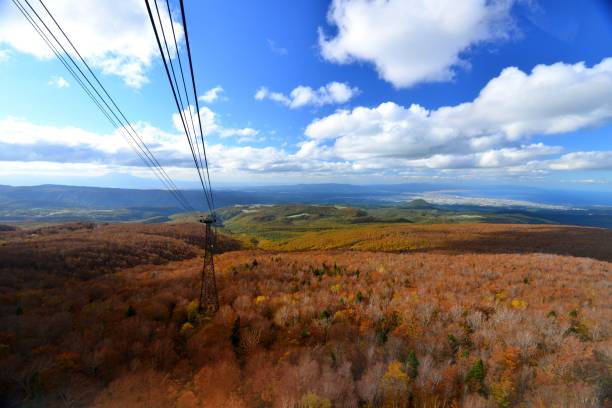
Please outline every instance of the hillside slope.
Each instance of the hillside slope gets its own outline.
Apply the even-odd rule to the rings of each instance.
[[[202,224],[196,223],[172,224],[102,224],[83,222],[63,224],[29,230],[20,230],[0,232],[0,272],[2,279],[19,279],[32,285],[40,282],[33,278],[49,273],[51,280],[55,276],[61,275],[84,279],[128,267],[145,264],[162,264],[174,260],[189,259],[202,254],[204,237]],[[218,245],[219,252],[240,248],[240,244],[232,239],[220,234]]]
[[[311,250],[346,249],[368,251],[470,253],[549,253],[593,258],[612,262],[612,230],[607,229],[546,225],[465,224],[449,225],[403,225],[374,225],[307,233],[294,238],[278,242],[266,241],[261,245],[267,249],[292,251]]]
[[[224,407],[462,406],[467,407],[551,406],[608,407],[612,380],[609,286],[612,274],[608,231],[588,228],[461,225],[419,226],[382,226],[377,229],[348,229],[335,236],[328,232],[303,234],[300,244],[310,241],[311,235],[326,234],[325,246],[347,249],[292,251],[240,250],[234,241],[222,237],[225,251],[215,257],[221,308],[213,318],[198,313],[197,306],[201,268],[201,225],[81,224],[0,233],[0,399],[0,406],[71,406]],[[430,245],[425,249],[406,251],[408,238]],[[389,252],[364,251],[371,238],[372,245],[394,249]]]

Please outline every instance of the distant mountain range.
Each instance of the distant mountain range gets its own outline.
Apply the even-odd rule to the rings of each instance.
[[[564,206],[571,207],[594,206],[612,206],[612,192],[598,191],[547,190],[533,187],[499,186],[458,187],[450,185],[415,183],[409,184],[374,185],[328,184],[304,184],[281,186],[266,186],[235,188],[227,188],[215,190],[216,207],[223,207],[228,205],[261,203],[268,204],[298,203],[337,203],[354,204],[409,201],[413,199],[424,199],[430,202],[444,204],[469,204],[493,206],[499,201],[501,207],[514,206]],[[104,208],[108,209],[138,207],[178,208],[175,200],[167,191],[158,189],[132,189],[66,186],[62,185],[16,186],[0,185],[0,205],[6,208],[38,207],[43,208]],[[204,201],[202,192],[198,190],[182,190],[191,204],[198,209],[204,209]]]
[[[450,185],[416,183],[412,184],[377,185],[322,184],[308,184],[281,186],[263,186],[215,190],[215,205],[219,208],[242,204],[338,204],[363,207],[400,206],[426,210],[434,206],[441,209],[490,213],[505,212],[518,212],[560,223],[612,227],[612,192],[595,192],[551,190],[511,186],[479,187],[458,187]],[[88,219],[103,220],[149,220],[153,222],[163,221],[168,216],[182,210],[171,194],[164,190],[154,189],[130,189],[49,185],[19,187],[0,185],[0,221]],[[194,208],[201,211],[207,210],[201,190],[181,190]]]
[[[18,187],[0,185],[0,206],[6,209],[43,208],[79,208],[114,209],[143,207],[172,209],[178,211],[180,207],[172,195],[165,190],[153,189],[130,189],[86,187],[55,185],[28,186]],[[379,189],[362,186],[337,185],[298,186],[264,187],[256,187],[241,189],[233,189],[215,190],[215,207],[224,207],[229,205],[262,203],[263,204],[299,203],[360,203],[377,201],[397,192],[389,189]],[[205,210],[204,196],[201,190],[181,190],[193,207],[199,210]]]

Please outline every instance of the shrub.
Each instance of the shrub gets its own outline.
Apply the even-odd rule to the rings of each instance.
[[[511,381],[506,378],[502,378],[502,380],[491,385],[491,395],[497,406],[501,408],[506,408],[510,406],[512,401],[513,385]]]
[[[389,364],[385,373],[382,379],[382,385],[387,402],[388,405],[393,406],[403,406],[407,399],[409,377],[402,369],[402,365],[399,361],[394,361]]]
[[[447,337],[452,353],[456,355],[459,350],[460,344],[459,342],[453,334],[449,334]]]
[[[237,316],[233,323],[230,338],[231,344],[235,355],[238,361],[242,365],[245,361],[245,352],[244,347],[242,343],[241,332],[241,325],[240,316]]]
[[[598,379],[596,385],[596,390],[597,398],[602,407],[609,406],[606,404],[612,404],[612,374],[608,373]]]
[[[407,371],[408,374],[411,379],[415,379],[417,377],[418,373],[418,369],[419,363],[414,351],[410,351],[408,354],[406,361],[406,365]]]
[[[484,380],[486,373],[484,365],[482,359],[478,359],[471,368],[467,374],[465,381],[473,390],[481,392],[484,390]]]
[[[131,305],[129,305],[127,309],[125,314],[128,318],[136,315],[136,311],[134,307]]]
[[[330,311],[327,309],[323,309],[325,310],[321,311],[319,316],[321,320],[328,320],[330,319],[332,315]]]
[[[401,318],[398,312],[394,311],[391,315],[386,317],[384,316],[379,319],[376,326],[376,332],[380,342],[383,344],[387,342],[389,333],[399,326],[401,322]]]
[[[56,363],[59,368],[64,371],[77,371],[80,367],[81,358],[79,353],[71,352],[64,352],[59,354],[56,358]]]
[[[183,335],[187,336],[192,333],[192,332],[194,328],[193,324],[189,323],[190,322],[186,322],[181,326],[180,333],[182,335]]]
[[[197,300],[192,300],[192,301],[188,303],[185,310],[187,315],[187,320],[191,322],[196,322],[198,321],[200,316],[199,305],[199,301]]]
[[[592,340],[592,336],[590,332],[588,327],[585,322],[575,320],[571,322],[570,327],[566,330],[565,335],[573,334],[577,337],[582,341],[588,341]]]
[[[300,408],[332,408],[332,404],[330,400],[326,398],[321,397],[311,392],[309,392],[303,396],[300,402]]]

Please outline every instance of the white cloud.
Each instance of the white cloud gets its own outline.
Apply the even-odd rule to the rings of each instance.
[[[463,54],[476,44],[496,39],[508,37],[513,29],[510,13],[514,0],[385,0],[333,0],[328,13],[329,24],[337,26],[338,32],[334,38],[327,38],[322,29],[319,29],[319,43],[323,57],[330,61],[343,64],[355,61],[366,61],[374,64],[380,76],[397,87],[408,87],[420,82],[446,81],[452,79],[455,67],[467,63],[461,59]]]
[[[285,48],[278,46],[273,40],[269,39],[267,39],[268,48],[269,48],[271,52],[275,54],[280,56],[284,56],[288,54],[288,50]]]
[[[56,19],[88,62],[106,74],[120,76],[128,86],[138,88],[148,81],[146,71],[158,54],[158,49],[143,0],[108,0],[104,1],[90,0],[56,0],[46,5]],[[19,52],[30,54],[42,59],[50,59],[53,54],[19,11],[10,1],[0,2],[0,43],[8,44]],[[170,18],[167,13],[165,3],[159,5],[164,28],[169,33],[171,29]],[[36,2],[30,2],[49,27],[54,27],[52,20],[47,17],[43,8]],[[180,41],[184,35],[181,24],[173,21],[174,28]],[[61,39],[61,35],[55,28],[54,33]],[[170,51],[174,53],[173,42]]]
[[[180,132],[184,132],[183,121],[184,120],[188,130],[193,131],[192,126],[192,121],[198,136],[200,135],[198,122],[194,106],[190,105],[187,109],[181,112],[181,114],[175,112],[172,116],[172,119],[175,129]],[[216,113],[207,107],[200,107],[200,119],[204,136],[217,132],[219,128],[216,117]],[[188,116],[191,115],[191,118]]]
[[[31,177],[39,177],[44,180],[50,177],[71,179],[80,178],[102,177],[106,175],[123,174],[141,178],[156,180],[156,176],[148,167],[119,165],[110,163],[88,162],[57,162],[40,160],[38,161],[0,161],[0,177],[6,180],[12,180],[16,178]],[[197,182],[197,176],[193,168],[170,166],[164,166],[166,173],[175,181],[184,181]],[[158,188],[164,187],[163,183],[159,182]]]
[[[291,108],[298,108],[306,106],[314,106],[318,107],[330,104],[344,104],[361,92],[356,86],[352,88],[345,83],[331,82],[317,89],[301,85],[292,90],[289,96],[276,92],[270,92],[267,88],[263,87],[258,90],[255,95],[256,100],[270,99],[285,105]]]
[[[94,176],[115,173],[127,174],[154,179],[154,175],[130,148],[117,130],[109,134],[99,134],[75,127],[57,127],[33,124],[26,121],[13,118],[0,119],[0,176],[4,177],[29,175],[62,176],[71,177],[76,174],[83,176]],[[220,144],[207,144],[209,164],[216,177],[231,179],[245,175],[290,174],[303,176],[303,172],[313,175],[332,174],[337,171],[351,171],[350,163],[329,162],[297,155],[275,147],[257,147],[247,146],[233,147]],[[195,180],[196,176],[189,148],[183,134],[165,132],[146,123],[138,122],[132,124],[138,133],[171,176],[181,180]],[[236,130],[237,134],[250,135],[254,132]]]
[[[241,137],[237,140],[237,143],[241,144],[250,143],[262,143],[264,142],[268,139],[264,136],[256,137],[255,138],[256,134],[253,135],[249,135]]]
[[[246,137],[257,135],[259,132],[255,129],[249,127],[241,128],[227,128],[221,125],[217,118],[217,114],[208,107],[200,107],[200,118],[202,125],[202,130],[205,136],[212,134],[216,134],[223,138],[235,136]],[[199,137],[200,133],[194,106],[190,105],[189,108],[182,112],[183,117],[188,128],[188,130],[193,131],[191,119],[195,127],[196,133]],[[183,122],[180,115],[176,113],[171,117],[176,130],[183,133]],[[192,114],[190,119],[187,110]]]
[[[403,177],[422,179],[444,175],[448,178],[495,177],[511,174],[538,174],[551,171],[611,169],[612,152],[579,152],[566,154],[557,159],[538,160],[559,153],[561,148],[535,144],[509,148],[493,149],[481,152],[461,155],[433,155],[427,158],[410,160],[399,158],[345,160],[337,157],[333,147],[319,145],[317,140],[308,140],[299,144],[296,152],[292,153],[278,147],[228,146],[220,143],[207,145],[209,164],[216,179],[235,180],[241,177],[274,177],[277,182],[279,177],[308,178],[333,178],[363,175]],[[57,127],[36,125],[20,120],[9,118],[0,121],[0,176],[20,175],[91,176],[118,173],[154,179],[154,175],[140,160],[117,131],[103,135],[72,127]],[[133,125],[155,155],[174,179],[195,181],[196,175],[188,145],[180,133],[167,133],[146,123],[138,122]]]
[[[288,97],[281,93],[269,91],[266,87],[262,87],[258,89],[254,96],[255,100],[260,100],[269,99],[286,105],[290,105],[291,101]]]
[[[222,137],[229,137],[233,136],[248,137],[256,136],[259,132],[252,128],[223,128],[219,130],[219,135]]]
[[[70,86],[69,82],[64,78],[61,76],[56,76],[58,77],[54,77],[47,83],[50,85],[61,89],[62,88],[66,88]]]
[[[555,170],[612,170],[612,151],[590,151],[586,152],[575,152],[566,154],[562,156],[557,160],[552,161],[548,163],[548,168]]]
[[[212,170],[226,178],[248,176],[279,175],[297,177],[336,177],[364,175],[376,177],[401,177],[419,179],[430,177],[463,178],[544,176],[552,172],[612,170],[612,151],[567,152],[562,148],[532,141],[535,135],[551,135],[612,123],[612,57],[590,68],[582,64],[566,64],[540,65],[527,74],[515,68],[508,68],[487,84],[473,101],[429,110],[417,105],[405,107],[389,102],[370,108],[365,107],[343,110],[312,122],[305,130],[307,138],[294,146],[273,147],[235,146],[206,143]],[[59,163],[49,167],[50,171],[66,164],[66,174],[85,163],[102,163],[125,172],[146,172],[136,155],[131,151],[118,130],[103,135],[72,127],[39,126],[16,118],[0,119],[0,170],[17,159],[23,162]],[[178,174],[192,175],[191,154],[183,135],[180,114],[171,117],[178,132],[164,132],[146,123],[138,122],[133,124],[152,151]],[[257,130],[249,127],[235,128],[222,126],[215,111],[203,106],[199,112],[205,135],[214,134],[221,138],[235,135],[237,143],[262,142]],[[195,115],[195,109],[191,106],[188,114]]]
[[[430,111],[418,105],[403,107],[389,101],[374,108],[358,107],[352,110],[341,110],[331,115],[314,121],[304,131],[308,137],[322,145],[331,141],[334,154],[345,160],[400,159],[429,159],[430,166],[439,168],[447,155],[458,156],[493,151],[504,148],[517,148],[531,137],[540,134],[556,134],[606,124],[612,119],[612,59],[608,58],[589,69],[582,63],[572,65],[560,63],[536,66],[529,75],[515,68],[508,68],[486,85],[474,101],[453,106],[449,106]],[[463,160],[485,166],[494,160],[483,156]]]
[[[15,145],[25,145],[30,146],[38,144],[56,145],[68,147],[85,146],[107,153],[115,153],[128,147],[118,132],[108,135],[100,135],[70,126],[66,127],[57,127],[33,124],[19,119],[9,117],[4,119],[0,120],[0,143]]]
[[[580,179],[576,180],[567,180],[563,182],[579,184],[593,185],[602,184],[602,185],[611,183],[610,182],[610,181],[606,179]]]
[[[211,103],[219,99],[220,95],[220,94],[224,92],[224,90],[221,86],[217,86],[207,91],[202,95],[198,97],[198,99],[207,103]]]
[[[612,58],[607,58],[590,68],[586,67],[584,63],[570,64],[558,63],[550,65],[537,65],[529,75],[513,67],[504,69],[500,75],[489,82],[473,103],[462,104],[455,107],[442,108],[437,111],[440,121],[445,121],[451,126],[465,126],[470,132],[482,134],[496,132],[503,133],[508,139],[517,139],[526,135],[539,134],[553,134],[573,131],[581,128],[601,125],[612,119],[612,100],[609,96],[612,91]]]
[[[132,150],[129,136],[119,128],[108,134],[99,134],[71,126],[61,127],[35,124],[19,119],[9,117],[0,120],[0,161],[13,161],[17,159],[25,161],[54,161],[62,163],[75,162],[102,162],[143,165],[136,154]],[[136,122],[131,125],[154,154],[159,155],[159,159],[171,163],[184,162],[190,153],[188,146],[181,135],[165,132],[146,123]]]
[[[425,167],[435,169],[455,169],[478,168],[505,168],[524,164],[524,163],[540,157],[560,154],[564,150],[560,147],[546,146],[540,143],[526,146],[521,146],[517,148],[506,148],[489,150],[482,152],[467,154],[436,154],[427,158],[423,159],[412,160],[407,163],[412,167]]]

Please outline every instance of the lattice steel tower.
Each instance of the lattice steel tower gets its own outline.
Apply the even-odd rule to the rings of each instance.
[[[213,255],[216,242],[216,234],[213,229],[212,226],[214,219],[209,216],[200,220],[205,226],[204,263],[201,278],[201,284],[199,304],[199,310],[208,313],[215,313],[219,308],[219,302],[217,290]]]

